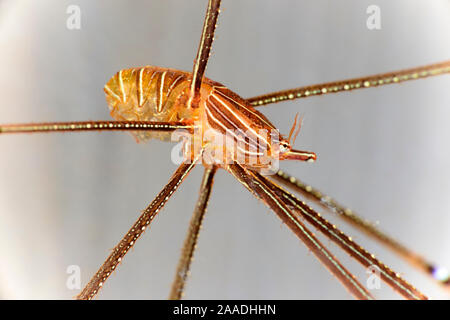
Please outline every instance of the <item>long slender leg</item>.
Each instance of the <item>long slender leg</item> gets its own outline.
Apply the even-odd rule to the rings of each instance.
[[[446,286],[450,286],[450,276],[440,275],[440,267],[428,261],[424,258],[406,247],[381,231],[372,223],[360,217],[353,211],[339,204],[335,200],[316,189],[306,184],[299,179],[292,176],[280,170],[272,177],[296,191],[297,191],[307,198],[314,201],[324,207],[339,215],[340,217],[379,242],[391,250],[399,255],[413,266],[430,275],[441,284]]]
[[[283,101],[309,97],[313,96],[352,90],[381,86],[381,85],[394,84],[410,80],[414,80],[443,74],[450,73],[450,60],[439,63],[432,64],[419,67],[381,74],[373,75],[365,77],[325,83],[274,92],[246,99],[255,107]]]
[[[346,268],[328,251],[314,235],[311,231],[309,231],[296,215],[287,207],[283,200],[276,195],[273,191],[266,186],[264,182],[247,170],[237,164],[233,164],[228,166],[227,170],[242,184],[251,192],[273,210],[278,216],[297,236],[313,253],[321,262],[344,286],[353,296],[359,299],[373,299],[372,295],[368,292]]]
[[[291,208],[302,217],[316,228],[328,238],[337,244],[351,256],[363,265],[367,267],[376,267],[380,274],[381,279],[404,297],[408,299],[427,299],[427,297],[414,287],[402,279],[400,275],[389,268],[361,246],[353,241],[353,240],[303,202],[281,188],[265,177],[256,172],[252,172],[254,176],[264,182],[270,190],[271,190],[287,204]]]
[[[198,103],[200,87],[210,54],[212,45],[214,38],[214,33],[216,28],[218,16],[220,12],[220,6],[221,0],[209,0],[204,22],[203,28],[195,62],[193,68],[193,76],[190,91],[190,98],[188,102],[188,107],[197,107]]]
[[[212,188],[215,173],[217,169],[216,167],[209,167],[205,169],[196,207],[190,221],[190,225],[184,243],[180,257],[169,297],[170,300],[178,300],[182,298],[186,282],[190,269],[193,258],[194,252],[196,248],[200,231],[206,211]]]
[[[0,134],[23,133],[38,133],[61,132],[94,131],[149,131],[170,132],[180,129],[193,130],[193,125],[186,122],[162,122],[140,121],[86,121],[82,122],[59,122],[37,123],[13,124],[0,125]]]
[[[168,183],[156,197],[150,205],[146,208],[138,219],[129,230],[118,244],[117,244],[103,264],[76,298],[79,299],[91,299],[97,294],[111,274],[137,240],[143,233],[171,196],[183,181],[194,166],[198,159],[198,158],[190,163],[182,163],[172,176]]]

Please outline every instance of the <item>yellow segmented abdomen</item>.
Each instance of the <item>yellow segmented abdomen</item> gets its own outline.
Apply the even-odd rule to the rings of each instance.
[[[155,121],[159,122],[180,121],[193,117],[186,110],[186,103],[190,81],[190,74],[186,72],[156,67],[147,66],[138,68],[124,69],[115,74],[107,83],[104,88],[111,115],[115,120],[142,121]],[[150,138],[156,138],[164,140],[168,139],[171,135],[163,133],[137,132],[134,134],[137,140],[146,140]]]

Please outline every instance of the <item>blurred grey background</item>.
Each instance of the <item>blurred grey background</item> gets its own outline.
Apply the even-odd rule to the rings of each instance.
[[[142,211],[165,184],[176,167],[169,159],[172,145],[156,141],[138,145],[128,133],[81,133],[0,136],[0,298],[72,298],[79,292],[66,287],[68,265],[79,265],[83,286]],[[431,260],[450,268],[450,125],[450,76],[446,76],[349,93],[336,94],[262,107],[262,111],[285,133],[289,131],[296,111],[304,116],[303,127],[295,147],[314,151],[319,155],[316,163],[282,163],[283,168],[324,191],[369,219],[377,221],[382,229]],[[122,68],[149,65],[191,70],[202,26],[207,0],[111,1],[4,1],[0,1],[0,123],[110,119],[102,88],[113,74]],[[228,86],[243,97],[304,85],[402,69],[450,59],[450,2],[446,0],[350,1],[224,0],[207,76]],[[186,292],[186,298],[261,299],[346,299],[351,297],[276,217],[222,170],[217,176],[210,204]],[[200,167],[195,169],[103,288],[99,298],[163,299],[167,297],[180,250],[196,199],[202,172]],[[431,297],[447,299],[448,295],[429,279],[377,244],[329,215],[355,239]],[[371,31],[366,28],[366,8],[373,3],[381,8],[381,30]],[[365,284],[367,274],[329,241],[323,240]],[[68,5],[78,5],[81,9],[81,30],[67,30]],[[376,296],[389,299],[399,297],[383,284]]]

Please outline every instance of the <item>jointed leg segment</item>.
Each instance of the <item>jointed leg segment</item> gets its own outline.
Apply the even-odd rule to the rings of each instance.
[[[194,130],[193,124],[186,122],[163,122],[141,121],[85,121],[81,122],[58,122],[38,123],[12,124],[0,125],[0,134],[25,133],[39,133],[62,132],[98,131],[143,131],[166,132],[171,132],[180,129],[192,131]]]
[[[233,164],[228,166],[228,171],[233,174],[236,179],[258,198],[273,210],[277,215],[312,252],[322,263],[344,286],[352,295],[359,299],[373,299],[372,295],[358,281],[322,244],[306,227],[300,220],[298,215],[294,214],[290,208],[286,205],[285,201],[273,192],[260,177],[253,172],[246,169],[237,164]]]
[[[188,107],[197,107],[199,96],[200,87],[210,54],[212,45],[214,38],[214,33],[217,25],[217,21],[220,10],[220,6],[221,0],[209,0],[200,41],[197,53],[193,68],[192,77],[193,75],[190,91],[190,99],[188,103]]]
[[[381,74],[364,77],[319,84],[274,92],[246,99],[255,107],[261,106],[288,100],[292,100],[300,98],[305,98],[313,96],[367,88],[390,84],[394,84],[406,81],[413,80],[450,73],[450,61],[445,61],[440,63],[432,64],[420,67],[402,70]]]
[[[203,178],[200,189],[199,196],[194,212],[191,218],[190,225],[184,243],[178,264],[174,280],[169,297],[170,300],[178,300],[182,298],[187,278],[188,278],[191,265],[198,240],[199,234],[207,207],[213,184],[214,176],[217,169],[216,167],[210,167],[205,169]]]
[[[339,204],[335,200],[316,189],[298,179],[280,170],[273,177],[278,181],[297,191],[307,198],[338,214],[341,218],[379,242],[400,256],[412,265],[424,272],[429,274],[440,283],[446,286],[450,286],[450,277],[444,278],[436,278],[434,273],[439,267],[428,261],[424,258],[406,247],[388,235],[379,230],[374,224],[360,217],[353,211]]]
[[[174,192],[184,180],[194,166],[198,159],[196,159],[191,163],[183,163],[175,172],[168,183],[156,197],[150,205],[146,208],[138,219],[133,225],[123,238],[116,246],[97,272],[77,297],[77,299],[92,299],[99,291],[112,272],[116,269],[117,266],[122,260],[129,250],[143,233]]]
[[[338,245],[352,257],[366,267],[375,266],[380,273],[380,277],[384,281],[401,295],[408,299],[428,299],[421,292],[401,278],[399,274],[393,271],[380,261],[372,254],[366,251],[363,247],[356,243],[349,237],[303,202],[281,188],[268,179],[255,172],[255,176],[266,183],[269,188],[289,206],[293,211],[304,219],[327,237]]]

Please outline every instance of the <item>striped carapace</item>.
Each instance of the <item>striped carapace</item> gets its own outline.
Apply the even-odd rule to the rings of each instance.
[[[189,105],[189,92],[192,79],[191,73],[171,69],[149,66],[137,68],[125,69],[118,72],[108,81],[104,88],[111,115],[115,119],[121,121],[151,121],[160,122],[181,121],[195,124],[194,141],[199,141],[198,148],[185,148],[185,150],[191,150],[195,151],[186,155],[195,158],[195,152],[202,152],[210,157],[209,161],[219,166],[225,163],[237,162],[248,167],[260,168],[268,166],[276,160],[292,160],[315,161],[315,153],[295,150],[291,148],[289,139],[285,139],[263,114],[257,111],[245,100],[221,84],[204,77],[200,90],[200,100],[197,108]],[[169,141],[173,133],[165,132],[155,132],[137,131],[133,133],[137,141],[144,141],[153,138]]]

